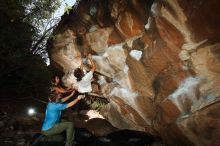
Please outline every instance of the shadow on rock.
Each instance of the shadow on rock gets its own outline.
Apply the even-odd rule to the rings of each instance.
[[[142,146],[151,145],[154,141],[154,140],[153,136],[147,134],[142,132],[127,130],[122,130],[115,132],[112,133],[105,136],[99,137],[97,137],[88,131],[88,130],[80,128],[76,128],[75,139],[75,146]],[[41,135],[37,137],[38,141],[32,146],[64,146],[64,139],[61,139],[59,142],[57,139],[59,138],[51,137],[46,137]],[[51,139],[55,139],[57,140],[55,141]]]

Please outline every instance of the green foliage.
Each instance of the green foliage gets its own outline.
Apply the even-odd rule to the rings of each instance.
[[[53,14],[58,7],[59,9],[60,3],[60,1],[58,0],[27,0],[24,2],[25,10],[25,18],[22,20],[32,25],[35,31],[34,35],[32,37],[32,44],[31,51],[33,54],[37,54],[42,56],[43,57],[47,54],[46,49],[46,41],[49,37],[52,32],[53,29],[58,21],[57,22],[57,18],[54,18]],[[23,1],[25,0],[21,0]]]
[[[0,26],[1,31],[0,38],[0,90],[1,98],[12,97],[25,97],[29,96],[34,97],[45,97],[48,91],[50,80],[51,74],[43,59],[38,55],[34,54],[32,50],[33,44],[37,43],[36,47],[43,47],[42,44],[46,42],[46,37],[41,38],[40,31],[44,21],[51,17],[52,13],[59,5],[58,0],[6,0],[0,2],[0,19],[1,17]],[[45,50],[41,50],[39,52],[41,53]]]
[[[24,56],[18,60],[17,60],[20,64],[24,64],[22,66],[20,65],[21,68],[15,70],[7,74],[0,78],[1,85],[0,92],[3,97],[15,97],[19,98],[26,97],[46,97],[50,82],[51,73],[47,68],[46,64],[45,64],[40,56],[38,56],[30,54],[29,56]]]
[[[60,6],[60,1],[58,0],[19,0],[22,2],[26,12],[24,20],[25,21],[34,25],[37,26],[41,27],[43,25],[44,21],[50,19],[52,15],[55,10]]]
[[[69,12],[72,8],[72,6],[71,6],[66,3],[65,4],[65,9],[64,7],[65,14],[66,12],[69,16]]]
[[[87,104],[87,106],[88,104],[90,108],[94,110],[100,110],[105,107],[106,107],[106,106],[109,102],[107,99],[103,98],[90,95],[91,96],[89,96],[84,99]]]
[[[23,6],[18,4],[17,0],[15,3],[13,0],[9,0],[0,3],[0,16],[1,20],[0,27],[2,28],[1,31],[0,39],[1,47],[4,47],[8,49],[19,48],[19,49],[24,48],[30,47],[32,34],[33,35],[34,34],[31,25],[22,21],[22,20],[25,16],[24,15],[25,11]],[[30,42],[30,43],[26,43],[29,42]]]

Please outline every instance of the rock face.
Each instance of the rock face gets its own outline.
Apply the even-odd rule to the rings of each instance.
[[[219,109],[220,89],[220,10],[220,3],[216,0],[207,1],[203,0],[198,1],[194,0],[154,0],[81,0],[69,15],[65,14],[54,32],[54,38],[48,42],[48,49],[52,64],[64,72],[63,82],[67,86],[71,86],[74,82],[72,71],[80,65],[80,57],[89,52],[93,54],[93,58],[97,65],[97,71],[95,74],[96,92],[108,99],[110,103],[106,107],[101,110],[102,114],[113,126],[123,129],[130,129],[142,131],[155,135],[160,136],[166,144],[173,146],[216,146],[220,145],[219,137],[220,135],[220,113]]]

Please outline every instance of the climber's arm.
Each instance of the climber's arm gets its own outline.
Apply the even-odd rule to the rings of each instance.
[[[69,98],[70,100],[70,96],[71,98],[75,92],[76,91],[71,91],[73,92],[69,95],[61,99],[61,102],[66,102]]]
[[[73,91],[73,89],[69,89],[67,90],[61,87],[53,87],[54,89],[55,90],[60,93],[67,93]]]
[[[78,101],[84,98],[84,95],[79,95],[78,97],[71,102],[67,104],[67,108],[74,106]]]
[[[91,71],[94,72],[96,69],[96,65],[93,60],[92,57],[92,55],[90,54],[88,54],[88,58],[91,63],[92,67]]]
[[[82,71],[84,67],[83,63],[83,59],[81,57],[81,61],[80,68]]]

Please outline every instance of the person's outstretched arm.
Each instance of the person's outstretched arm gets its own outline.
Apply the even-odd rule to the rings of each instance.
[[[81,60],[80,69],[83,70],[84,66],[82,57]]]
[[[61,87],[53,87],[53,89],[60,93],[67,93],[73,91],[73,89],[67,89],[67,90]]]
[[[76,90],[72,91],[73,92],[69,95],[61,99],[61,102],[66,102],[69,98],[70,100],[70,96],[71,98],[75,92],[75,91]]]
[[[92,57],[92,55],[90,54],[88,54],[88,58],[91,63],[92,67],[91,71],[94,72],[96,69],[96,65],[93,60]]]
[[[79,95],[77,98],[72,101],[73,102],[68,103],[66,108],[69,108],[73,106],[80,100],[84,98],[84,95]]]

